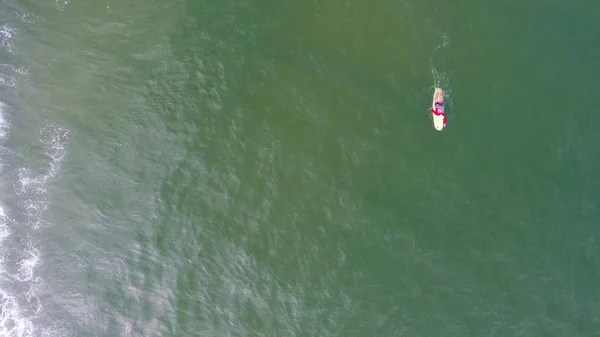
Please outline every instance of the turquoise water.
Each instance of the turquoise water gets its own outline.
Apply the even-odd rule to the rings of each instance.
[[[600,87],[596,81],[600,57],[600,5],[588,0],[561,2],[340,1],[307,1],[89,1],[0,1],[0,208],[0,336],[587,336],[600,336],[600,245],[597,168],[600,163],[600,119],[592,101]],[[434,86],[442,86],[447,93],[448,126],[442,133],[434,130],[428,111]]]

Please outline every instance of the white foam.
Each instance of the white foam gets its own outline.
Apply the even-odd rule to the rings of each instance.
[[[9,87],[14,87],[16,84],[16,79],[12,76],[7,75],[0,73],[0,83]]]
[[[0,206],[0,336],[13,337],[34,336],[34,327],[33,320],[42,308],[37,292],[41,279],[35,276],[35,268],[41,261],[40,251],[33,243],[30,237],[35,237],[37,224],[42,220],[44,207],[39,207],[47,204],[44,197],[45,187],[43,182],[34,189],[20,196],[15,188],[16,197],[31,206],[22,211],[10,209]],[[19,77],[27,75],[27,70],[8,64],[0,64],[0,87],[16,87]],[[17,30],[5,24],[0,26],[0,52],[12,53]],[[6,105],[0,101],[0,148],[8,135],[10,126],[4,115]],[[4,166],[3,160],[0,156],[0,167]],[[52,168],[51,175],[55,174],[57,168]],[[0,193],[1,197],[6,197],[7,193]],[[6,179],[6,175],[1,175],[0,179]],[[41,200],[41,204],[34,200]],[[56,161],[51,158],[50,162]],[[14,210],[16,215],[11,214]]]
[[[50,169],[44,177],[44,182],[56,175],[58,168],[58,166],[66,154],[65,145],[68,139],[68,130],[56,125],[49,125],[40,131],[41,136],[40,140],[45,146],[45,154],[51,158],[50,165]]]
[[[0,206],[0,248],[3,241],[6,237],[10,235],[10,231],[7,225],[7,216],[5,212],[3,207]],[[0,102],[0,143],[6,136],[8,127],[6,122],[3,117],[3,113],[4,103]],[[2,263],[2,258],[0,255],[0,272],[2,267],[1,261]],[[0,162],[0,166],[2,165]]]
[[[34,329],[34,320],[43,308],[42,304],[38,295],[38,289],[43,281],[35,272],[36,267],[42,262],[42,256],[39,249],[35,244],[35,238],[40,226],[45,225],[51,225],[45,220],[45,212],[48,208],[49,202],[47,194],[47,186],[59,171],[60,164],[66,153],[65,145],[68,139],[68,131],[60,126],[49,125],[40,130],[39,140],[43,145],[47,166],[42,168],[40,172],[29,168],[23,167],[17,170],[17,180],[14,185],[14,189],[18,202],[17,217],[12,218],[6,213],[4,208],[0,207],[0,336],[21,337],[39,335],[52,335],[51,329]],[[0,145],[8,133],[9,125],[3,118],[4,103],[0,102]]]
[[[10,235],[10,232],[6,224],[7,217],[5,213],[3,208],[0,205],[0,245],[4,239],[5,238]]]
[[[55,1],[57,8],[58,6],[59,11],[64,11],[65,8],[68,3],[69,5],[70,0],[57,0]]]
[[[33,330],[33,325],[30,319],[24,319],[21,310],[15,297],[0,289],[0,336],[12,337],[23,336],[32,336]]]
[[[15,29],[12,28],[6,24],[2,25],[4,26],[0,26],[0,46],[4,47],[7,51],[12,51],[13,46],[13,42],[12,38],[15,33]]]
[[[5,270],[6,264],[12,262],[5,259],[7,252],[7,246],[5,242],[10,239],[11,231],[9,226],[13,222],[6,213],[4,208],[0,206],[0,271],[2,286],[0,289],[0,336],[15,337],[28,336],[32,336],[33,332],[33,321],[24,314],[18,300],[22,296],[19,292],[19,287],[15,285],[16,278]],[[29,275],[29,267],[36,262],[36,251],[32,251],[28,258],[23,262],[22,267],[19,271],[19,279],[33,278],[33,275]],[[0,141],[6,136],[8,127],[2,116],[4,104],[0,103]],[[23,293],[29,303],[28,295]]]
[[[3,117],[3,113],[4,103],[3,104],[0,100],[0,140],[4,139],[6,136],[8,132],[8,125],[4,119]]]
[[[18,272],[16,275],[13,275],[13,278],[21,282],[36,281],[40,281],[39,277],[34,279],[34,275],[33,271],[35,266],[37,266],[40,260],[39,255],[39,250],[33,246],[31,242],[29,242],[29,247],[27,251],[27,257],[22,259],[19,263]]]

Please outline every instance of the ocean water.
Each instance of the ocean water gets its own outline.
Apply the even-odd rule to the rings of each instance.
[[[591,0],[482,2],[417,0],[384,1],[172,1],[0,0],[0,336],[395,336],[583,336],[600,336],[600,177],[600,116],[593,101],[600,89],[600,3]],[[448,125],[441,133],[434,130],[428,111],[435,86],[446,91]]]

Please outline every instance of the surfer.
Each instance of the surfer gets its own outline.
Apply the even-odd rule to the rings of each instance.
[[[444,97],[442,88],[436,88],[434,93],[433,102],[433,107],[429,110],[433,115],[434,126],[436,130],[441,131],[446,125],[446,117],[444,111],[443,99]]]
[[[436,116],[440,116],[443,117],[443,125],[445,128],[446,124],[446,117],[444,113],[443,103],[441,102],[436,102],[435,105],[435,109],[431,109],[430,111]]]

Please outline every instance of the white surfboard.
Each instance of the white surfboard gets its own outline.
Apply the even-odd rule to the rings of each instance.
[[[433,114],[432,113],[434,127],[436,130],[441,131],[444,127],[444,117]],[[440,88],[436,88],[433,96],[432,109],[436,110],[435,109],[435,103],[438,102],[442,102],[443,104],[443,90]]]

